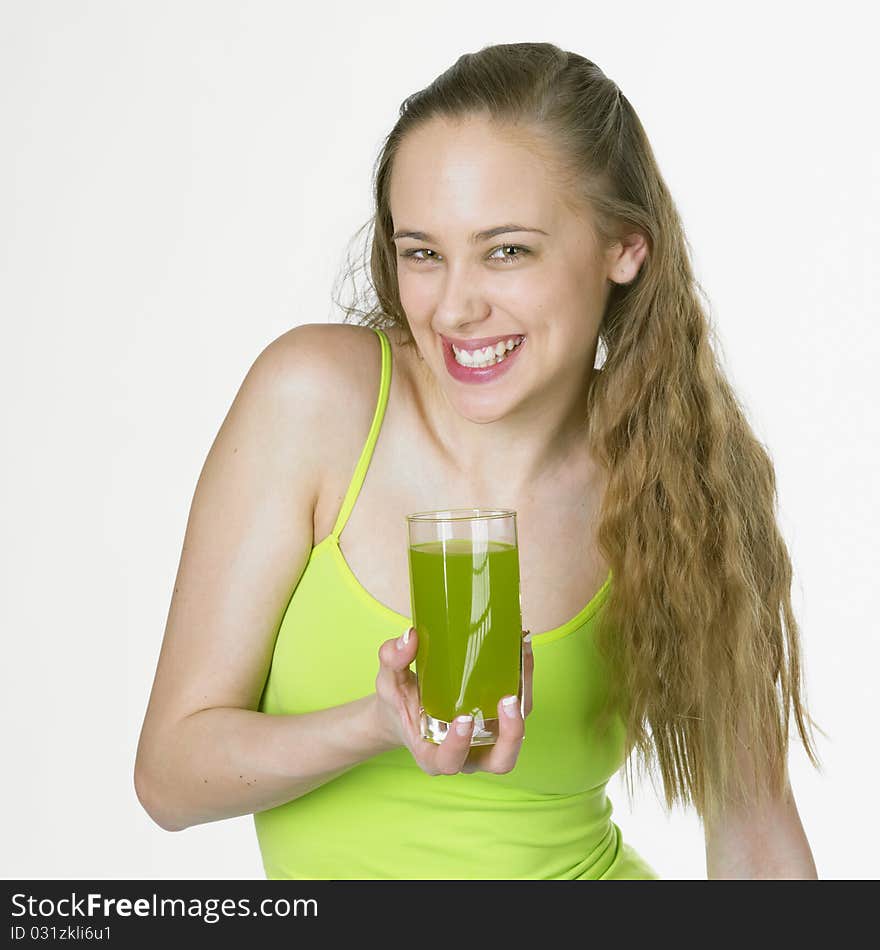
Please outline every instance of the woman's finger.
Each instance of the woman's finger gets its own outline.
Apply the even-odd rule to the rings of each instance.
[[[527,718],[530,713],[533,705],[533,685],[534,657],[530,631],[525,631],[525,636],[523,642],[523,681],[524,713]]]
[[[461,771],[469,774],[479,771],[487,771],[498,772],[511,770],[515,765],[525,733],[525,725],[523,715],[527,717],[532,710],[532,690],[534,659],[531,639],[526,639],[531,632],[523,629],[522,652],[523,675],[522,680],[523,716],[519,711],[519,703],[512,704],[516,710],[516,719],[521,723],[512,729],[512,725],[504,715],[504,705],[500,702],[498,707],[499,723],[499,742],[502,736],[506,737],[506,744],[502,744],[501,752],[497,752],[498,740],[494,745],[472,747]]]
[[[499,725],[499,737],[493,745],[484,747],[486,751],[474,758],[468,770],[473,771],[479,770],[501,774],[511,771],[516,763],[525,734],[525,723],[521,713],[519,697],[513,695],[499,700],[497,710]]]
[[[425,743],[423,766],[430,774],[452,775],[461,771],[470,750],[470,741],[474,726],[473,716],[460,716],[451,723],[442,742],[438,744]]]
[[[417,635],[415,629],[411,627],[397,638],[384,641],[380,647],[378,654],[380,662],[380,676],[385,676],[388,682],[399,687],[407,686],[411,681],[413,674],[409,667],[415,658],[417,650]]]

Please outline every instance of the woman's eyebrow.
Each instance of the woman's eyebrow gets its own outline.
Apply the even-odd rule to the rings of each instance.
[[[549,236],[543,229],[526,227],[518,224],[505,224],[482,231],[475,232],[470,236],[471,243],[477,243],[505,233],[516,232],[530,232],[543,234]],[[392,236],[392,240],[408,237],[418,240],[436,242],[435,238],[426,232],[406,230],[398,230]]]

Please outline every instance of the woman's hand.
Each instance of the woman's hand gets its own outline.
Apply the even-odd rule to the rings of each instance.
[[[441,743],[437,744],[420,736],[418,684],[416,674],[409,668],[417,654],[417,633],[410,627],[408,640],[405,644],[402,637],[385,641],[379,649],[380,669],[376,679],[376,693],[380,726],[396,746],[406,745],[419,765],[429,775],[468,773],[483,771],[500,774],[513,770],[525,733],[525,723],[520,714],[518,701],[506,707],[498,701],[499,737],[493,745],[471,747],[469,743],[473,729],[473,718],[465,726],[463,735],[458,732],[459,721],[454,723]],[[523,667],[524,711],[527,718],[532,708],[532,681],[534,662],[531,642],[523,641]]]

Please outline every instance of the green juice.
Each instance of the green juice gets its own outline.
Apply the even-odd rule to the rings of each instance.
[[[416,667],[421,703],[427,714],[448,723],[459,715],[469,713],[478,719],[497,719],[497,703],[505,695],[519,695],[522,645],[518,551],[515,545],[492,540],[474,543],[471,539],[445,539],[410,545],[409,560],[413,618],[418,636]]]

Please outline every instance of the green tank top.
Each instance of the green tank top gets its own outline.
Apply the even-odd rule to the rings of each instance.
[[[571,620],[551,630],[534,634],[533,708],[526,722],[526,734],[515,768],[504,774],[480,773],[430,776],[421,770],[406,747],[376,755],[293,801],[253,814],[266,877],[276,879],[657,879],[657,873],[623,840],[605,790],[608,780],[623,764],[623,723],[599,736],[594,724],[603,686],[602,666],[592,638],[593,621],[608,592],[611,575],[599,591]],[[391,346],[385,334],[376,328],[381,345],[381,385],[371,427],[331,534],[315,545],[281,621],[259,709],[271,715],[295,715],[346,703],[375,692],[379,645],[410,627],[412,621],[373,598],[361,585],[344,559],[339,539],[363,483],[382,424],[391,382]]]

